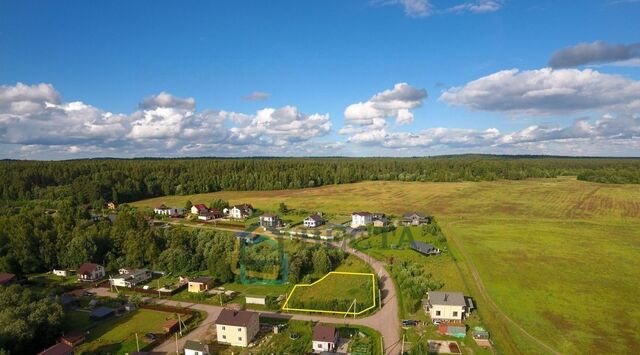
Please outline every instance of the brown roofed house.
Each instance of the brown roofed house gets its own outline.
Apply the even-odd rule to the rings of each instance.
[[[326,352],[330,352],[334,350],[338,343],[339,336],[334,327],[321,325],[318,324],[314,327],[312,340],[313,346],[313,351],[316,353]]]
[[[217,339],[219,343],[224,343],[236,346],[247,347],[259,331],[259,314],[255,312],[237,310],[223,309],[216,321]]]
[[[77,272],[77,276],[79,281],[95,281],[100,279],[105,276],[105,271],[104,267],[98,264],[92,263],[86,263],[81,265]]]

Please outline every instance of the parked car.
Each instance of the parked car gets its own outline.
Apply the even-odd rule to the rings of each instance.
[[[158,337],[158,336],[152,333],[147,333],[146,335],[145,333],[145,338],[149,339],[151,341],[155,341]]]
[[[402,326],[405,327],[410,327],[417,326],[419,322],[420,321],[414,320],[402,320]]]
[[[436,326],[440,325],[442,322],[442,320],[436,319],[437,320],[433,320],[433,324]]]

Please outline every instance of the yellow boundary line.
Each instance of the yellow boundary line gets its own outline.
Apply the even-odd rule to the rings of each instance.
[[[310,284],[296,284],[290,292],[281,310],[290,311],[313,312],[321,313],[325,313],[347,315],[359,315],[368,311],[376,307],[376,281],[375,274],[371,273],[342,272],[337,272],[333,271],[328,273],[324,276],[318,280]],[[372,279],[372,289],[373,305],[359,312],[329,311],[325,310],[311,309],[305,309],[291,308],[287,307],[288,303],[290,299],[294,293],[297,287],[309,287],[314,285],[322,281],[326,278],[333,274],[351,275],[362,276],[370,276]]]

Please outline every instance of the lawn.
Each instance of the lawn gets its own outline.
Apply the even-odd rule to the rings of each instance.
[[[312,284],[299,284],[291,291],[287,300],[283,308],[285,310],[311,310],[319,312],[335,313],[346,312],[359,314],[375,306],[376,302],[375,283],[375,276],[371,274],[361,274],[332,272]]]
[[[120,354],[130,353],[135,352],[137,347],[135,335],[137,332],[141,348],[150,342],[144,337],[146,333],[162,333],[161,326],[169,319],[175,318],[173,314],[143,309],[140,309],[132,313],[127,314],[121,317],[108,319],[98,324],[94,327],[90,329],[86,342],[81,345],[76,349],[77,353]]]
[[[406,211],[417,210],[435,215],[449,241],[450,257],[457,261],[462,278],[448,264],[431,266],[434,276],[444,278],[446,284],[457,289],[467,289],[479,305],[479,313],[497,345],[504,353],[543,353],[548,352],[501,316],[502,312],[533,336],[563,353],[640,353],[640,312],[635,304],[640,295],[637,281],[640,277],[640,190],[637,185],[602,184],[578,181],[573,176],[559,178],[512,181],[441,183],[401,182],[367,182],[297,190],[233,192],[229,191],[193,196],[173,196],[137,202],[137,206],[152,206],[161,201],[183,206],[187,199],[208,201],[217,198],[228,199],[231,203],[248,202],[259,208],[275,210],[280,202],[285,202],[289,208],[343,215],[359,210],[379,211],[399,215]],[[397,250],[401,254],[411,251]]]

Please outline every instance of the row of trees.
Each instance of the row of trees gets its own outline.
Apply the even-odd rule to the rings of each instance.
[[[203,159],[99,159],[50,162],[40,161],[0,161],[0,200],[10,201],[35,199],[52,200],[72,196],[85,203],[101,204],[107,201],[125,202],[163,195],[203,193],[224,190],[263,190],[299,188],[373,180],[424,181],[471,181],[552,177],[563,175],[576,175],[583,180],[618,183],[640,183],[640,159],[609,159],[491,156],[468,155],[430,158],[289,158]]]

